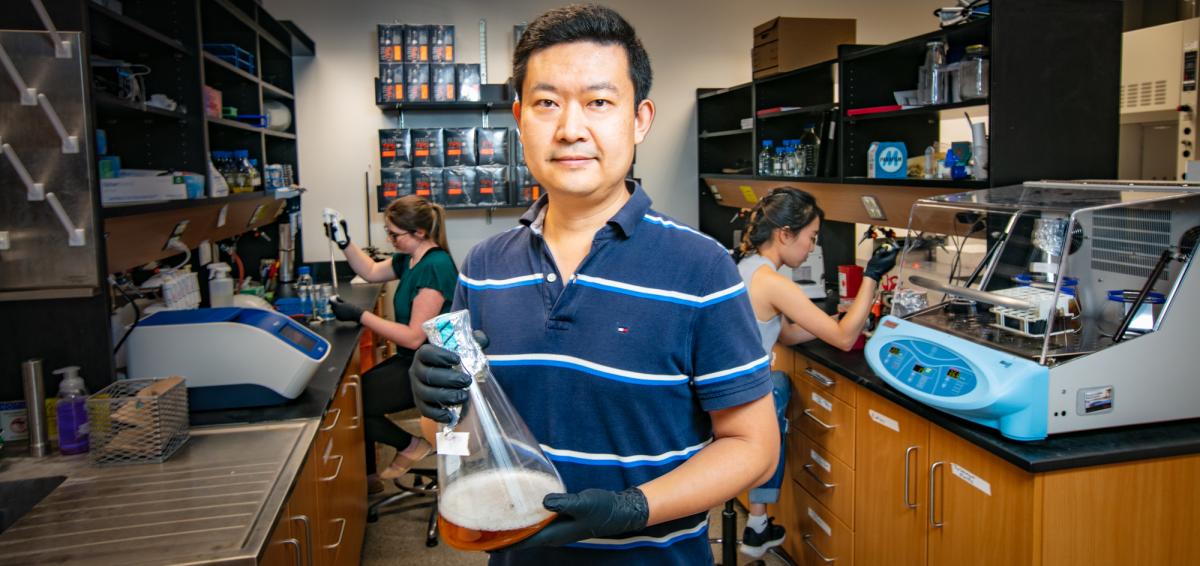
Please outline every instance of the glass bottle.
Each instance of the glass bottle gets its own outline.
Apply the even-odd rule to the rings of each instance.
[[[946,63],[947,48],[946,41],[938,39],[927,42],[924,63],[919,72],[918,95],[920,105],[932,105],[943,104],[949,101],[946,83],[946,73],[944,67]]]
[[[988,49],[985,45],[975,44],[967,47],[965,57],[960,66],[960,95],[962,99],[983,99],[989,96],[989,68]]]
[[[773,169],[773,140],[764,140],[761,142],[762,148],[758,157],[758,174],[761,176],[771,176]]]
[[[813,177],[817,175],[817,168],[820,151],[820,140],[815,131],[815,126],[812,124],[807,124],[799,141],[800,145],[800,158],[799,160],[800,166],[796,176],[809,177]]]

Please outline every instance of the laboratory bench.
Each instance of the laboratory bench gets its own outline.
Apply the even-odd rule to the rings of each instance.
[[[330,353],[299,398],[282,406],[192,413],[189,441],[165,463],[106,467],[92,467],[86,455],[30,458],[9,448],[0,462],[0,485],[49,477],[62,482],[0,537],[0,563],[175,564],[358,564],[365,532],[367,502],[360,373],[377,351],[376,338],[362,326],[334,321],[312,328],[331,343]],[[339,290],[341,298],[367,309],[379,310],[382,285],[342,285]]]
[[[1200,419],[1062,434],[1037,442],[1018,442],[1002,437],[999,432],[927,407],[885,384],[869,367],[861,351],[845,352],[818,342],[774,349],[774,368],[788,373],[792,386],[785,443],[786,476],[778,504],[770,511],[790,533],[783,546],[802,564],[1038,566],[1189,563],[1200,557],[1200,483]]]

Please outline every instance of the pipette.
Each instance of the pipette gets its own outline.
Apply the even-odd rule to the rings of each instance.
[[[328,241],[329,251],[331,280],[335,295],[338,293],[338,285],[336,271],[336,264],[334,252],[334,243],[337,242],[339,247],[344,243],[348,242],[348,236],[345,230],[344,220],[340,212],[331,208],[325,208],[322,215],[329,237]]]

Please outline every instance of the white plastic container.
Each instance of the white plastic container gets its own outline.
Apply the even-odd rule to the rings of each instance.
[[[228,264],[221,262],[215,262],[206,266],[210,270],[208,283],[209,295],[210,307],[224,307],[233,305],[234,283],[230,276],[231,268]]]

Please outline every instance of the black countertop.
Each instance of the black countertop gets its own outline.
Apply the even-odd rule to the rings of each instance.
[[[1138,460],[1200,453],[1200,419],[1058,434],[1041,441],[1019,442],[1004,438],[998,431],[945,413],[914,400],[888,385],[869,367],[862,351],[844,352],[815,339],[810,343],[793,346],[795,351],[844,375],[870,391],[985,449],[1024,470],[1035,473]]]
[[[321,417],[332,400],[341,377],[355,350],[363,327],[357,324],[348,322],[329,322],[308,327],[330,342],[330,353],[312,377],[305,391],[291,402],[276,406],[197,412],[191,412],[189,422],[192,427],[246,423],[256,423]],[[377,284],[351,285],[347,282],[340,282],[338,292],[342,299],[368,310],[372,309],[383,285]]]

